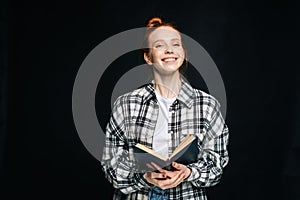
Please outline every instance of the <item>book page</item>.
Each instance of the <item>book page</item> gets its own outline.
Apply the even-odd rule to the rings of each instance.
[[[135,146],[145,151],[146,152],[151,154],[161,159],[162,160],[166,161],[167,160],[169,159],[165,157],[151,149],[141,144],[136,144]]]

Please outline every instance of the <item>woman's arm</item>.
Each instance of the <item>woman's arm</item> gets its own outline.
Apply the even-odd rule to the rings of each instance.
[[[139,190],[145,187],[151,187],[144,178],[142,173],[136,173],[134,162],[130,159],[127,140],[125,132],[126,130],[124,122],[124,114],[122,107],[122,98],[118,98],[114,106],[110,120],[106,128],[106,137],[101,164],[106,177],[109,181],[116,188],[120,189],[120,191],[126,194]]]
[[[204,134],[204,138],[201,144],[200,155],[201,155],[197,163],[193,163],[187,166],[193,171],[189,177],[186,181],[191,181],[194,186],[201,187],[207,187],[216,185],[220,180],[223,173],[223,169],[227,164],[229,160],[228,151],[227,147],[228,147],[229,132],[227,127],[221,114],[220,107],[217,101],[210,114],[211,117],[207,117],[208,121],[203,124],[206,124],[205,129],[206,133]]]

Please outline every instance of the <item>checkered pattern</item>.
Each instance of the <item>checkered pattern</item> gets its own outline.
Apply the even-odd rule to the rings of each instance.
[[[227,150],[229,133],[226,125],[220,111],[220,105],[216,99],[210,95],[192,87],[183,78],[181,90],[175,101],[170,108],[170,119],[168,124],[169,144],[169,154],[173,151],[183,138],[188,134],[194,134],[199,138],[198,143],[199,150],[198,162],[187,165],[192,169],[191,176],[175,188],[170,188],[170,200],[177,199],[193,199],[206,200],[205,187],[216,185],[220,180],[224,168],[227,164],[229,159]],[[107,179],[114,185],[115,191],[114,199],[148,199],[148,192],[151,187],[143,177],[143,173],[136,170],[132,146],[138,142],[152,148],[152,139],[154,132],[159,108],[153,86],[150,82],[143,87],[121,96],[115,102],[110,120],[107,126],[106,133],[106,139],[101,164]]]

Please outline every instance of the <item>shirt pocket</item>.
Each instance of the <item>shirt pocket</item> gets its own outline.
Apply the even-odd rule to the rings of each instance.
[[[134,119],[132,119],[130,123],[131,124],[129,128],[128,135],[128,136],[133,143],[139,143],[149,147],[152,147],[152,143],[154,132],[155,126],[152,121],[144,121],[138,118]]]

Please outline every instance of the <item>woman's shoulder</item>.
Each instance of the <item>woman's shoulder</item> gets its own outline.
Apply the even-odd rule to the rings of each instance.
[[[213,96],[214,95],[209,94],[208,89],[207,92],[198,86],[195,85],[190,82],[185,78],[183,77],[182,81],[183,85],[182,86],[182,90],[184,94],[183,96],[187,96],[192,100],[193,100],[195,104],[202,105],[209,105],[213,106],[219,104],[218,100]],[[184,98],[188,101],[189,101],[188,98]]]
[[[220,104],[218,100],[212,95],[205,91],[198,88],[193,87],[194,93],[195,94],[194,98],[199,100],[203,102],[206,102],[212,105],[213,106],[218,105],[216,106],[220,106]]]
[[[150,84],[146,84],[139,87],[138,88],[131,91],[125,93],[119,96],[115,102],[118,103],[134,102],[138,102],[143,100],[145,96],[150,95],[152,90]]]

